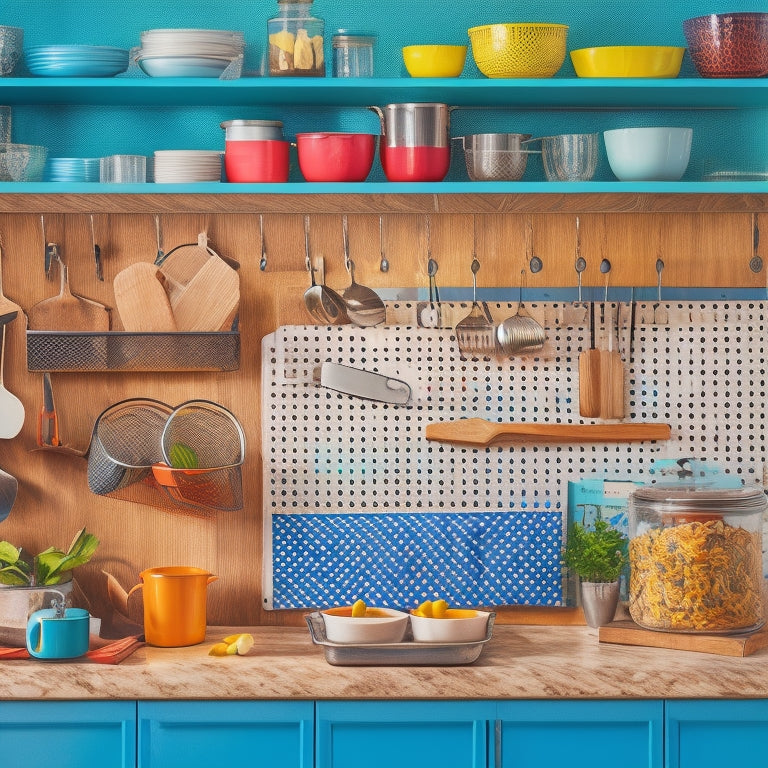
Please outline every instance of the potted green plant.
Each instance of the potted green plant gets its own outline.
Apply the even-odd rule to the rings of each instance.
[[[72,590],[73,569],[88,562],[93,555],[99,543],[98,539],[83,528],[76,535],[66,551],[51,547],[34,556],[6,541],[0,541],[0,643],[24,645],[27,619],[34,611],[50,606],[50,600],[61,593],[67,599]]]
[[[582,605],[587,623],[590,627],[598,627],[608,623],[613,619],[618,604],[619,594],[619,577],[628,560],[627,549],[628,538],[604,520],[598,518],[591,529],[575,522],[568,532],[567,543],[563,553],[564,564],[580,578]]]

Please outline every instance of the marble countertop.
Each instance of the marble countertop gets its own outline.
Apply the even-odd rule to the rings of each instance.
[[[474,699],[768,698],[768,648],[746,658],[598,643],[597,630],[579,626],[521,626],[497,625],[477,661],[465,667],[357,667],[328,665],[323,648],[312,644],[308,630],[294,627],[209,628],[204,644],[170,649],[145,646],[118,665],[99,664],[86,660],[51,662],[36,660],[0,660],[6,700],[191,699]],[[236,631],[251,631],[256,645],[247,656],[213,657],[207,653],[213,643]]]

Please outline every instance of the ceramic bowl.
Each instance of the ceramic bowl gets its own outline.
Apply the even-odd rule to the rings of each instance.
[[[464,67],[467,51],[467,45],[410,45],[402,49],[405,66],[409,74],[413,77],[437,77],[446,78],[459,77]]]
[[[447,609],[445,618],[428,618],[411,613],[410,618],[413,637],[415,642],[446,643],[478,642],[485,639],[490,613],[478,610],[456,609]]]
[[[691,128],[667,127],[640,127],[610,130],[603,132],[608,160],[614,175],[621,181],[676,181],[681,179],[685,172],[689,162],[693,132]]]
[[[712,14],[684,20],[682,24],[690,55],[696,69],[702,77],[717,78],[747,77],[754,78],[762,77],[768,74],[768,13],[752,12]]]
[[[392,609],[367,607],[366,616],[353,618],[351,614],[352,606],[342,606],[321,611],[325,627],[327,639],[332,642],[346,644],[367,644],[398,643],[402,641],[408,625],[409,614]]]
[[[657,78],[674,78],[678,76],[685,51],[685,47],[661,46],[606,46],[571,50],[570,55],[577,76],[584,78],[619,77]]]

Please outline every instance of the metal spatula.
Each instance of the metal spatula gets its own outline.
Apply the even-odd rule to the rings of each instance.
[[[462,356],[469,357],[479,357],[490,356],[496,352],[496,335],[494,326],[476,299],[476,276],[480,266],[478,259],[473,257],[471,268],[473,279],[473,302],[469,314],[459,321],[455,327],[458,345]]]

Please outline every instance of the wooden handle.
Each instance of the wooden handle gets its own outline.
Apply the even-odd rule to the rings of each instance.
[[[624,364],[618,351],[600,350],[599,355],[600,375],[600,390],[599,395],[600,409],[599,416],[604,419],[623,419],[625,414],[624,401]]]
[[[670,425],[659,423],[564,424],[534,423],[496,423],[477,418],[472,418],[448,422],[439,422],[426,425],[425,433],[426,439],[431,440],[483,447],[504,439],[537,442],[625,442],[659,440],[668,440],[671,436]]]
[[[601,400],[601,350],[591,349],[581,353],[579,357],[579,411],[581,416],[587,418],[595,418],[600,416]]]

